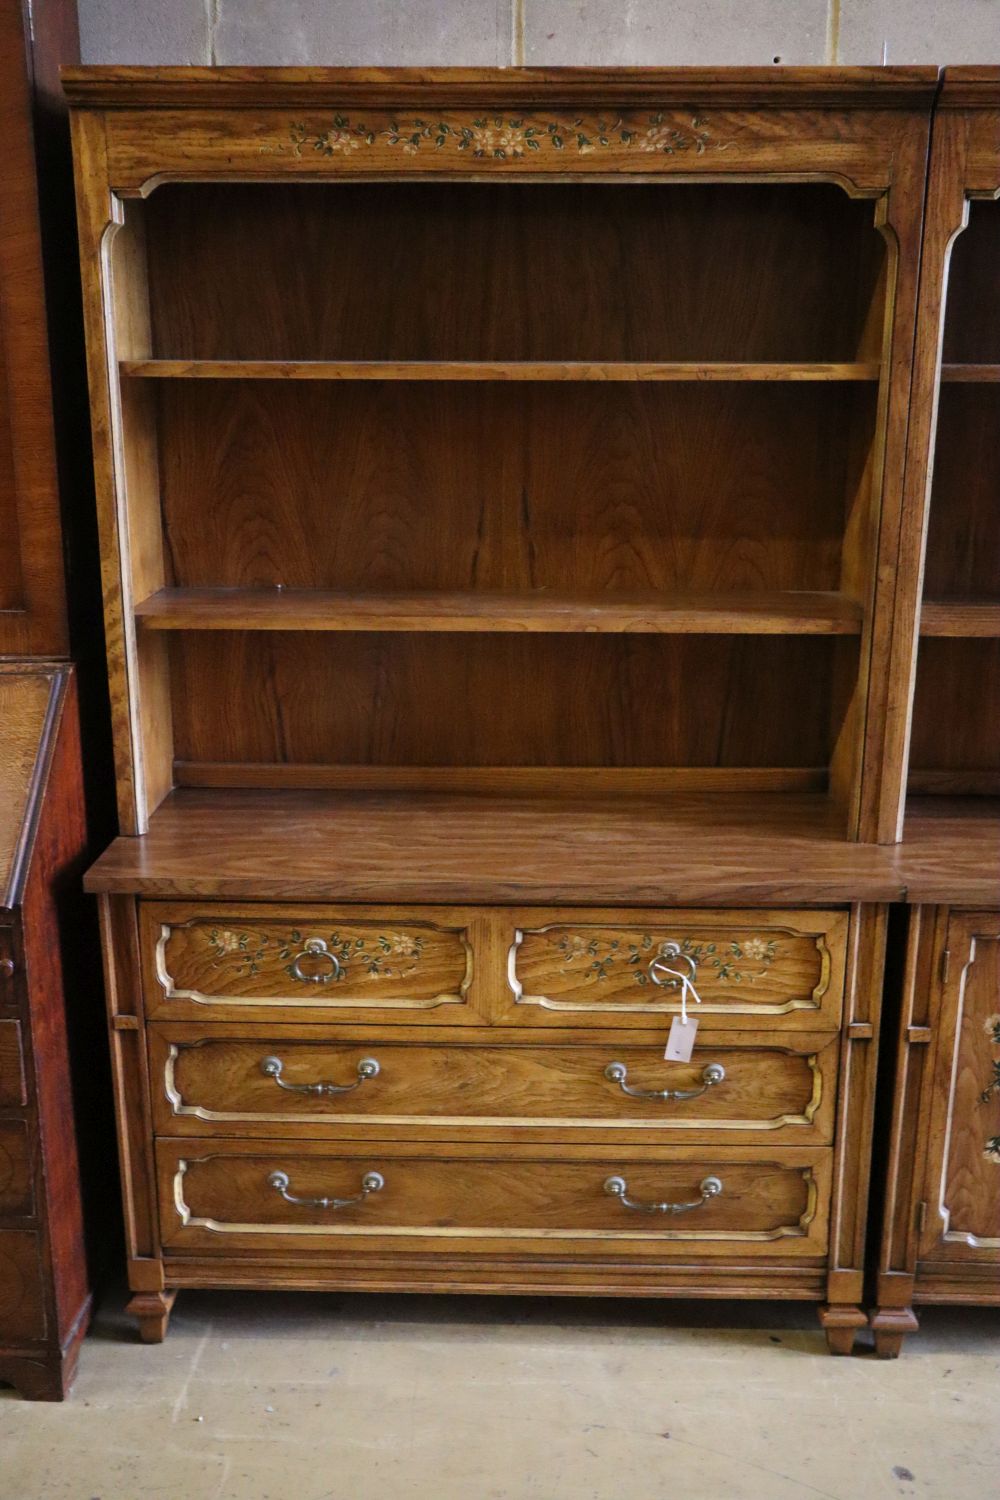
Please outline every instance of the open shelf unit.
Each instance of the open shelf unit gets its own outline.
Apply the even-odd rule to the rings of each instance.
[[[131,824],[139,830],[171,786],[504,789],[827,793],[848,839],[861,833],[877,571],[898,288],[878,198],[831,181],[492,179],[457,174],[447,180],[166,181],[141,198],[127,196],[106,242],[111,300],[106,328],[128,553],[125,559],[123,647],[132,664],[127,754],[137,768]]]
[[[995,271],[1000,253],[1000,201],[979,196],[967,203],[967,224],[953,241],[944,311],[940,382],[934,431],[919,643],[911,735],[909,783],[911,792],[976,798],[1000,796],[1000,504],[1000,298]],[[927,308],[927,323],[937,319],[937,304]],[[933,331],[926,332],[933,352]]]

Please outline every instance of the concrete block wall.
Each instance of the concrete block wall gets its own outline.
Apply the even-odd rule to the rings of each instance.
[[[1000,0],[696,0],[682,5],[676,0],[79,0],[82,52],[86,62],[162,64],[547,65],[580,64],[877,64],[885,58],[891,63],[1000,63]]]

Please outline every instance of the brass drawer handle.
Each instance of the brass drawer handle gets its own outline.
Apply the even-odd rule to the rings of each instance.
[[[358,1088],[364,1081],[377,1077],[380,1072],[380,1065],[376,1058],[366,1057],[358,1062],[356,1070],[358,1076],[354,1082],[343,1085],[326,1082],[319,1082],[295,1085],[288,1083],[282,1077],[283,1061],[279,1056],[271,1055],[263,1059],[260,1065],[261,1072],[274,1080],[278,1087],[286,1091],[308,1095],[328,1097],[348,1093]]]
[[[690,1100],[701,1096],[710,1088],[723,1082],[726,1076],[724,1067],[717,1063],[708,1063],[702,1071],[702,1087],[690,1090],[647,1090],[631,1086],[627,1081],[627,1068],[623,1063],[616,1061],[608,1064],[604,1071],[604,1076],[609,1082],[617,1083],[624,1093],[635,1098],[681,1101]]]
[[[609,1176],[604,1183],[605,1194],[618,1198],[625,1208],[639,1212],[653,1214],[661,1213],[675,1215],[699,1208],[711,1199],[721,1194],[723,1190],[723,1182],[716,1176],[709,1176],[703,1179],[699,1186],[700,1196],[697,1200],[679,1203],[661,1202],[645,1203],[629,1198],[627,1182],[622,1176]]]
[[[302,949],[291,962],[289,969],[293,977],[304,983],[327,984],[339,978],[342,973],[342,966],[338,957],[330,950],[326,941],[318,936],[306,940]],[[304,973],[300,966],[301,960],[307,957],[321,958],[331,965],[326,972]]]
[[[376,1171],[366,1173],[362,1178],[360,1195],[341,1199],[324,1197],[312,1198],[304,1198],[295,1196],[289,1192],[290,1178],[286,1172],[278,1170],[270,1173],[267,1180],[269,1186],[273,1189],[288,1203],[309,1208],[338,1210],[364,1202],[368,1196],[381,1191],[385,1184],[383,1175]]]
[[[697,975],[698,963],[696,958],[690,954],[683,953],[679,944],[673,940],[662,944],[659,953],[650,960],[647,966],[647,972],[652,982],[660,987],[671,989],[681,987],[683,992],[693,985]],[[687,974],[678,970],[676,964],[686,964]]]

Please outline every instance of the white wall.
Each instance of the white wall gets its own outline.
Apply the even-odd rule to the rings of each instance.
[[[880,63],[884,45],[889,63],[1000,62],[1000,0],[686,0],[457,0],[79,0],[83,57],[86,62],[164,64],[201,63],[238,64],[649,64]]]

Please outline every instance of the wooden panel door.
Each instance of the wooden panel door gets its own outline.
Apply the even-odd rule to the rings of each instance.
[[[1000,912],[972,913],[952,913],[948,922],[945,973],[940,996],[937,1044],[933,1061],[923,1200],[927,1204],[918,1246],[918,1267],[944,1273],[953,1265],[995,1267],[994,1297],[1000,1301]]]

